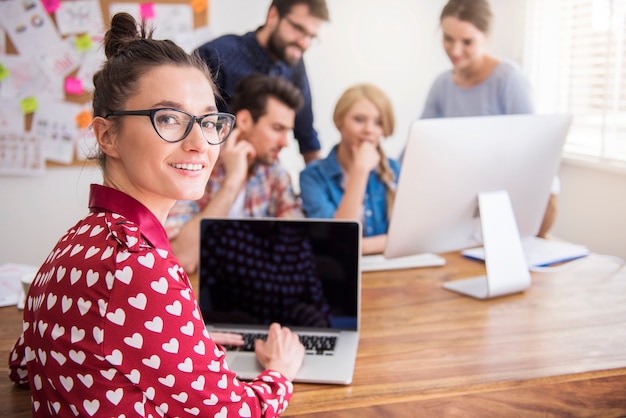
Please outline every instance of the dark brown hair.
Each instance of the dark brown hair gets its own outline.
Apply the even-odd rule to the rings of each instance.
[[[285,78],[278,76],[270,76],[258,73],[253,73],[241,79],[237,85],[230,106],[230,111],[235,114],[239,111],[244,109],[249,111],[255,123],[267,112],[267,105],[268,97],[273,97],[295,111],[298,111],[303,105],[303,98],[300,90]]]
[[[277,10],[280,17],[283,18],[291,12],[292,7],[299,4],[303,4],[307,6],[311,15],[325,21],[329,21],[329,12],[327,7],[326,0],[273,0],[270,7],[275,7]]]
[[[440,21],[447,17],[455,17],[460,20],[468,22],[472,24],[483,33],[488,34],[491,28],[491,22],[493,15],[491,10],[490,3],[486,0],[450,0],[444,7],[440,16]]]
[[[144,21],[139,25],[131,15],[126,13],[118,13],[113,16],[110,29],[106,33],[104,39],[104,51],[107,58],[100,70],[95,73],[93,77],[94,88],[92,105],[94,118],[106,116],[109,112],[123,110],[129,97],[136,93],[139,80],[145,73],[154,68],[167,65],[196,68],[206,75],[213,92],[217,92],[209,69],[204,61],[197,55],[190,55],[172,41],[152,39],[152,30],[147,29]],[[101,152],[94,157],[104,167],[104,156]],[[113,129],[117,127],[114,120]]]

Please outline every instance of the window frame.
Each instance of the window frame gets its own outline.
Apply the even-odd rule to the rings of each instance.
[[[626,174],[626,6],[624,0],[527,0],[525,51],[524,58],[530,83],[533,87],[536,108],[539,113],[567,112],[573,114],[573,120],[563,153],[563,160],[568,163]],[[587,66],[593,60],[585,61],[589,56],[604,59],[604,66]],[[592,27],[591,38],[588,32],[581,35],[580,31]],[[603,12],[605,20],[598,20],[598,12]],[[607,52],[598,51],[597,46],[605,47]],[[607,24],[599,28],[595,26],[598,22]],[[584,139],[591,134],[596,138]]]

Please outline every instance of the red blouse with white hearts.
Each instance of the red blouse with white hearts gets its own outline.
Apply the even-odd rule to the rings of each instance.
[[[293,392],[292,384],[280,373],[266,369],[254,382],[240,382],[224,361],[224,351],[213,342],[206,330],[187,276],[172,253],[163,227],[150,211],[131,197],[119,191],[92,184],[90,200],[91,213],[69,230],[45,260],[30,288],[24,312],[23,332],[10,354],[10,378],[18,384],[29,384],[32,394],[34,417],[52,416],[173,416],[230,417],[277,416],[286,408]]]

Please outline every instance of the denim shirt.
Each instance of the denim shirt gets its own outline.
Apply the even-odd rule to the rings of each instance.
[[[300,185],[303,208],[307,217],[312,218],[333,218],[341,200],[344,194],[343,182],[344,178],[341,168],[337,159],[337,147],[336,145],[325,159],[314,161],[307,165],[300,175]],[[364,237],[386,234],[389,222],[387,210],[386,187],[377,175],[376,170],[372,170],[369,175],[363,203],[363,208],[360,220],[363,226],[363,233]],[[399,174],[399,165],[395,160],[389,159],[389,164],[395,175],[394,185],[396,185]]]

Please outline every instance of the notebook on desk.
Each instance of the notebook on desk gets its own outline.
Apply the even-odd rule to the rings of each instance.
[[[209,332],[234,332],[242,334],[247,343],[243,348],[226,347],[226,360],[229,366],[243,380],[255,378],[263,369],[254,356],[254,339],[264,337],[271,321],[287,326],[298,334],[306,349],[304,362],[294,381],[303,382],[349,384],[352,380],[359,339],[361,277],[360,269],[361,227],[358,222],[327,219],[243,219],[222,218],[201,220],[201,247],[199,274],[199,304]]]
[[[525,237],[521,239],[522,247],[526,261],[529,267],[543,267],[584,257],[590,254],[589,249],[585,246],[564,241],[543,239],[538,237]],[[463,250],[462,253],[465,257],[480,260],[484,260],[484,250],[482,246],[474,248]]]

